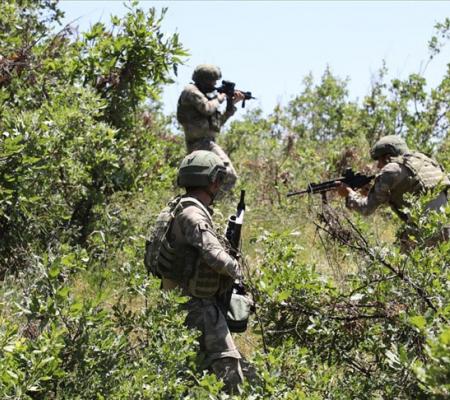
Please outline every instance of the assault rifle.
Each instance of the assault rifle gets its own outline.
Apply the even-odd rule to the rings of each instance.
[[[341,182],[353,189],[357,189],[363,187],[374,179],[375,175],[366,175],[362,173],[358,172],[355,173],[351,168],[347,168],[344,173],[342,177],[319,183],[309,183],[306,189],[297,191],[290,192],[286,195],[288,197],[297,195],[322,193],[324,195],[328,191],[332,190],[339,186]]]
[[[224,80],[222,80],[222,84],[220,87],[216,88],[217,92],[221,93],[225,93],[228,98],[232,98],[233,97],[236,90],[235,87],[235,83],[230,81]],[[246,107],[245,106],[245,102],[246,100],[255,99],[250,91],[246,91],[238,90],[243,93],[245,97],[244,98],[242,102],[242,108]]]

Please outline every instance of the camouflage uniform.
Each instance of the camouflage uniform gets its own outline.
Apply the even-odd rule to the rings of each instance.
[[[236,107],[228,108],[222,113],[219,109],[220,103],[216,95],[209,97],[200,90],[196,84],[189,84],[184,89],[179,97],[177,111],[177,119],[182,126],[185,133],[185,140],[188,153],[198,150],[205,150],[214,152],[223,162],[227,169],[227,177],[222,190],[230,190],[234,185],[237,179],[237,174],[228,156],[223,150],[215,141],[217,135],[224,124],[236,111]]]
[[[163,278],[162,283],[164,289],[171,289],[179,286],[190,299],[184,308],[188,311],[186,322],[187,326],[201,332],[200,347],[203,368],[209,368],[220,378],[224,381],[226,390],[232,392],[236,390],[238,385],[243,379],[240,361],[241,356],[235,345],[224,316],[217,302],[217,296],[227,289],[234,279],[240,276],[240,268],[237,260],[228,254],[222,240],[216,233],[211,218],[212,210],[204,206],[194,198],[184,197],[179,210],[176,214],[169,236],[169,240],[176,251],[186,255],[186,249],[194,249],[197,255],[195,265],[187,280],[182,284]]]
[[[392,157],[389,163],[383,167],[377,176],[374,184],[366,197],[356,192],[351,192],[346,199],[346,204],[348,208],[355,210],[364,215],[368,215],[372,213],[382,204],[389,204],[394,211],[399,215],[401,219],[407,222],[407,216],[400,210],[408,204],[404,198],[405,193],[419,194],[427,190],[430,190],[441,184],[445,189],[434,199],[427,204],[426,208],[432,210],[440,210],[445,207],[448,201],[446,188],[450,185],[449,179],[440,166],[433,160],[421,153],[413,152],[396,157]],[[448,228],[445,227],[444,238],[448,235]]]

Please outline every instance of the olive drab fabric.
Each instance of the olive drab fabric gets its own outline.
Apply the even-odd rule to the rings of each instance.
[[[158,277],[172,280],[180,285],[185,285],[193,271],[198,257],[196,251],[191,247],[182,247],[174,245],[170,240],[170,234],[174,218],[186,204],[197,203],[200,208],[203,205],[193,198],[177,196],[175,199],[171,200],[158,216],[154,225],[147,236],[144,264],[149,272]]]
[[[235,184],[237,180],[237,173],[232,164],[229,158],[222,148],[213,140],[209,139],[201,139],[194,142],[187,144],[187,149],[189,153],[195,151],[202,150],[209,151],[217,155],[221,159],[223,163],[226,168],[226,175],[222,187],[222,192],[226,192],[230,190]]]
[[[421,190],[428,190],[440,185],[444,187],[450,186],[450,181],[448,176],[440,165],[434,160],[419,152],[412,152],[414,153],[406,154],[399,158],[399,162],[406,166],[412,173],[412,174],[418,182]]]
[[[395,135],[389,135],[383,137],[377,141],[370,151],[371,159],[377,160],[381,157],[386,155],[391,156],[398,156],[410,152],[407,145],[403,138]]]
[[[179,97],[177,109],[177,119],[183,128],[185,135],[186,144],[204,138],[214,139],[221,128],[225,123],[236,111],[236,107],[226,108],[225,112],[220,111],[220,102],[216,94],[212,93],[207,95],[200,90],[195,84],[188,84],[184,89]]]
[[[421,153],[417,152],[413,152],[397,157],[392,157],[387,165],[381,169],[380,173],[376,177],[375,182],[367,197],[363,197],[359,193],[353,192],[347,198],[346,203],[349,208],[354,209],[365,215],[371,214],[378,207],[383,204],[389,204],[399,215],[403,220],[405,217],[400,210],[407,205],[404,197],[405,193],[419,194],[440,185],[444,188],[450,186],[450,182],[447,175],[435,161]],[[444,193],[437,198],[441,201],[431,201],[429,207],[431,209],[438,209],[447,202],[447,195]]]
[[[174,260],[174,251],[168,243],[167,244],[166,236],[171,226],[174,216],[175,210],[181,198],[180,196],[179,196],[169,202],[167,206],[159,214],[155,223],[150,229],[147,235],[144,260],[144,264],[148,272],[156,276],[161,277],[160,271],[160,260],[163,264],[167,263],[171,264]]]
[[[404,166],[409,170],[410,174],[408,178],[401,181],[392,189],[390,203],[394,210],[400,213],[400,209],[406,205],[404,194],[409,193],[417,194],[425,192],[432,189],[440,184],[444,188],[450,186],[450,182],[448,177],[444,172],[437,162],[423,154],[418,152],[414,152],[398,157],[392,158],[391,162],[397,163]]]
[[[217,155],[212,152],[204,150],[198,150],[187,155],[182,161],[178,171],[177,184],[181,187],[205,187],[218,180],[222,182],[226,174],[226,169],[223,162]]]
[[[219,80],[222,76],[220,68],[214,65],[208,64],[200,64],[195,68],[192,76],[192,80],[198,84],[206,83]]]
[[[188,153],[197,150],[205,150],[210,151],[218,155],[225,165],[227,173],[222,190],[224,192],[231,190],[238,178],[237,174],[229,158],[219,145],[215,141],[217,135],[226,121],[236,112],[236,108],[229,99],[223,112],[220,108],[224,98],[217,93],[214,86],[217,79],[221,79],[221,72],[219,68],[213,65],[205,64],[201,64],[195,69],[193,75],[194,84],[188,84],[181,93],[178,100],[177,111],[177,119],[184,130],[186,146]]]
[[[217,301],[217,296],[230,287],[234,280],[241,276],[240,266],[237,260],[228,254],[225,239],[218,235],[212,221],[212,211],[194,198],[186,197],[180,201],[181,210],[175,215],[168,239],[173,248],[182,249],[194,249],[196,253],[196,259],[193,270],[188,267],[188,278],[185,283],[174,284],[173,280],[162,278],[162,287],[172,289],[177,287],[191,299],[183,307],[188,313],[186,319],[187,326],[200,331],[200,355],[203,359],[201,368],[211,368],[216,375],[222,377],[229,393],[236,392],[238,384],[242,382],[243,378],[239,360],[241,356],[235,345],[223,313]]]
[[[216,232],[211,217],[211,212],[198,202],[191,201],[194,199],[189,197],[180,203],[182,208],[175,216],[170,234],[170,241],[173,247],[180,248],[193,248],[197,251],[198,257],[195,263],[195,267],[186,283],[185,290],[186,294],[200,298],[206,298],[215,296],[221,293],[231,285],[234,279],[240,276],[240,268],[238,262],[233,257],[229,255],[225,246],[224,241]]]

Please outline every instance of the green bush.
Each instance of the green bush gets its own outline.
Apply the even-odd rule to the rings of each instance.
[[[158,281],[147,276],[143,265],[144,236],[164,203],[174,195],[177,167],[184,153],[183,138],[172,131],[173,120],[161,114],[160,93],[186,55],[177,35],[163,35],[164,12],[144,11],[132,2],[124,18],[113,17],[111,28],[99,23],[77,38],[69,28],[55,29],[62,16],[55,1],[10,0],[3,3],[0,18],[0,393],[1,399],[207,399],[226,398],[216,377],[196,368],[197,333],[186,329],[179,306],[184,300],[179,293],[161,294]],[[367,219],[349,214],[330,192],[327,206],[317,197],[286,199],[287,191],[340,175],[346,167],[373,173],[367,150],[380,136],[393,133],[404,136],[412,148],[430,152],[448,169],[449,70],[439,85],[427,92],[425,79],[419,75],[387,82],[385,65],[362,104],[349,99],[347,83],[327,69],[317,82],[309,75],[300,90],[286,107],[277,106],[268,117],[256,108],[233,122],[219,139],[240,172],[239,186],[246,189],[248,201],[243,249],[248,261],[248,284],[257,304],[251,330],[236,339],[254,369],[253,378],[246,381],[238,398],[259,399],[443,399],[449,397],[449,243],[435,243],[440,230],[448,221],[449,213],[425,213],[424,206],[434,193],[413,202],[408,210],[416,228],[404,233],[413,246],[405,253],[398,244],[400,221],[386,209]],[[430,41],[431,57],[439,51],[449,32],[447,20],[437,25],[437,36]],[[215,219],[222,219],[235,208],[232,194],[216,207]]]

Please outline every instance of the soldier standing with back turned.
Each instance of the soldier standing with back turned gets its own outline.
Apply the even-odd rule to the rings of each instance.
[[[162,280],[162,290],[180,289],[190,300],[184,305],[187,311],[186,326],[200,331],[200,367],[209,369],[224,381],[226,392],[238,394],[238,385],[244,380],[241,365],[241,356],[235,345],[226,321],[224,313],[219,303],[219,297],[229,290],[234,280],[241,277],[241,269],[237,260],[227,252],[227,240],[217,233],[212,221],[212,210],[210,206],[222,187],[227,171],[223,163],[217,155],[209,151],[197,150],[186,156],[181,163],[178,175],[178,185],[186,189],[186,195],[178,196],[169,203],[170,213],[170,226],[160,237],[160,245],[154,247],[154,253],[150,252],[148,264],[152,268],[152,261]],[[167,210],[163,210],[158,219],[164,220]]]
[[[377,161],[377,167],[381,170],[367,196],[362,196],[343,183],[337,189],[340,195],[346,198],[346,206],[364,215],[372,214],[380,205],[389,205],[404,222],[408,224],[408,215],[401,210],[408,204],[404,196],[408,193],[419,195],[440,186],[444,189],[431,201],[425,207],[430,210],[439,210],[445,207],[448,201],[448,188],[450,184],[449,177],[436,161],[419,152],[411,151],[404,140],[398,136],[390,135],[382,138],[373,146],[370,153],[373,160]],[[449,227],[445,227],[441,234],[441,240],[449,240]],[[407,228],[400,240],[406,245],[408,234],[414,232]]]
[[[234,105],[245,98],[244,94],[239,91],[235,91],[233,98],[228,97],[223,93],[217,93],[215,90],[216,83],[221,77],[221,70],[216,66],[208,64],[201,64],[196,67],[192,76],[193,83],[186,86],[179,97],[177,109],[177,119],[182,126],[185,133],[185,139],[188,154],[196,150],[206,150],[211,151],[217,155],[225,165],[227,170],[227,175],[222,190],[227,191],[233,187],[237,179],[237,174],[228,156],[223,150],[215,141],[217,135],[224,124],[236,111],[236,107]],[[220,111],[220,105],[226,100],[226,108],[224,112]]]

